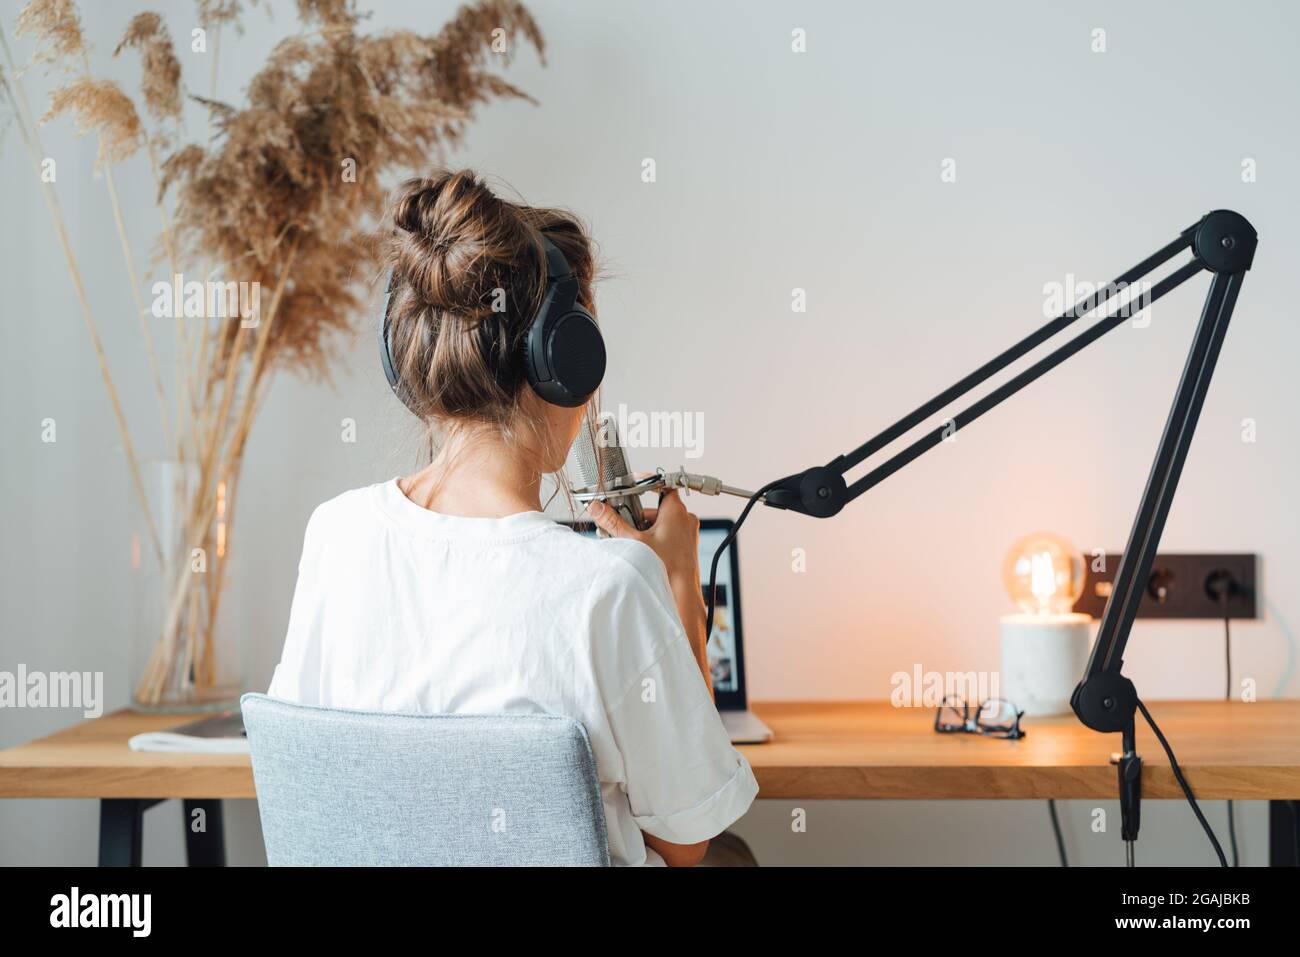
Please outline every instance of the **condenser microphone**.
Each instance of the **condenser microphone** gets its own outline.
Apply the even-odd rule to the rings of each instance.
[[[585,422],[571,448],[569,458],[569,471],[571,476],[576,473],[579,480],[573,489],[580,500],[601,500],[618,511],[621,516],[635,528],[645,529],[644,515],[639,498],[642,490],[636,489],[641,483],[633,476],[619,439],[613,418],[602,418],[599,423]]]

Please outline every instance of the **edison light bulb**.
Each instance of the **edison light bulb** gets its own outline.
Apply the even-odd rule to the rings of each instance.
[[[1001,619],[1001,696],[1015,703],[1027,716],[1068,714],[1071,694],[1086,667],[1089,648],[1090,617],[1071,611],[1084,585],[1084,564],[1081,554],[1060,536],[1048,533],[1035,533],[1018,540],[1007,553],[1002,569],[1005,588],[1020,610]]]
[[[1084,588],[1084,568],[1081,554],[1060,536],[1041,532],[1026,536],[1015,543],[1008,552],[1003,564],[1003,581],[1009,595],[1023,613],[1034,615],[1069,614]]]

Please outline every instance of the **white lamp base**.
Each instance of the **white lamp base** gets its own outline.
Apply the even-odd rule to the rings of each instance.
[[[1000,694],[1021,709],[1028,716],[1050,716],[1068,714],[1070,710],[1069,700],[1085,669],[1090,646],[1090,615],[1070,613],[1049,615],[1019,614],[1004,616],[1001,620],[1001,671]]]

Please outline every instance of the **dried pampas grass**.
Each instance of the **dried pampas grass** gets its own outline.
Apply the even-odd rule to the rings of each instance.
[[[66,62],[72,60],[78,61],[87,53],[78,12],[72,0],[33,0],[20,11],[15,27],[15,36],[31,36],[37,40],[38,49],[33,62]]]
[[[169,273],[261,287],[261,312],[256,322],[177,320],[174,454],[197,470],[194,494],[179,521],[186,541],[162,563],[171,580],[161,637],[135,695],[141,703],[156,704],[183,690],[210,687],[216,673],[211,641],[221,598],[231,515],[224,511],[223,539],[215,531],[219,502],[232,503],[252,422],[273,373],[280,368],[326,378],[343,336],[368,300],[382,245],[376,231],[389,183],[425,171],[461,140],[477,108],[493,99],[532,99],[494,71],[526,45],[544,56],[544,41],[535,20],[519,0],[477,0],[460,7],[440,31],[429,34],[406,30],[367,35],[355,0],[296,0],[303,31],[280,42],[246,86],[246,102],[230,105],[214,100],[216,49],[222,27],[239,28],[243,10],[258,0],[196,0],[198,22],[215,32],[208,96],[188,98],[208,112],[209,134],[199,143],[180,139],[185,86],[168,31],[158,14],[145,12],[132,17],[114,52],[139,52],[144,113],[157,130],[147,131],[132,99],[112,82],[93,78],[77,10],[71,0],[31,0],[19,15],[19,32],[37,40],[36,60],[56,62],[76,76],[52,95],[45,121],[71,113],[79,132],[95,131],[138,311],[143,312],[111,169],[144,146],[155,182]],[[192,575],[188,557],[197,549],[219,557],[207,575]],[[146,324],[146,346],[156,377],[166,434],[168,413]]]
[[[143,143],[142,126],[132,100],[112,81],[87,78],[74,79],[51,94],[50,107],[40,122],[45,123],[67,112],[72,112],[79,136],[92,131],[98,133],[100,144],[97,167],[121,162],[137,151]]]
[[[181,234],[187,249],[223,263],[227,274],[273,284],[282,265],[288,238],[296,239],[296,263],[271,343],[273,363],[326,376],[337,332],[347,328],[360,305],[368,266],[376,262],[377,246],[369,232],[383,203],[386,175],[427,168],[444,149],[459,142],[474,108],[493,98],[526,96],[488,70],[491,63],[508,61],[510,55],[491,52],[495,30],[511,51],[518,42],[543,51],[541,32],[521,2],[487,0],[462,7],[441,31],[428,37],[403,30],[370,37],[356,33],[360,17],[352,0],[299,0],[300,16],[327,29],[286,39],[276,46],[264,67],[250,80],[245,108],[209,104],[218,139],[213,149],[184,148],[166,160],[163,183],[177,193]],[[238,330],[226,329],[215,358],[219,366],[232,358]]]
[[[199,22],[210,27],[216,27],[224,25],[232,25],[239,29],[242,11],[242,6],[239,0],[196,0],[196,8]],[[250,6],[257,5],[258,0],[250,0]]]
[[[178,120],[181,115],[181,67],[176,57],[170,36],[159,15],[155,13],[141,13],[132,19],[122,39],[114,52],[115,57],[128,47],[139,50],[142,63],[142,92],[148,112],[156,119]]]

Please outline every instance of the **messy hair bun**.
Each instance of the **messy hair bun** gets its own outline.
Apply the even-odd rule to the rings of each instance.
[[[395,194],[390,209],[393,230],[386,259],[393,273],[393,290],[388,321],[391,351],[400,383],[412,407],[428,420],[470,419],[501,424],[510,420],[525,382],[523,354],[525,336],[544,296],[546,268],[542,232],[562,251],[579,283],[578,300],[594,314],[591,292],[594,266],[590,243],[581,224],[567,212],[512,203],[496,196],[471,170],[461,170],[406,181]]]

